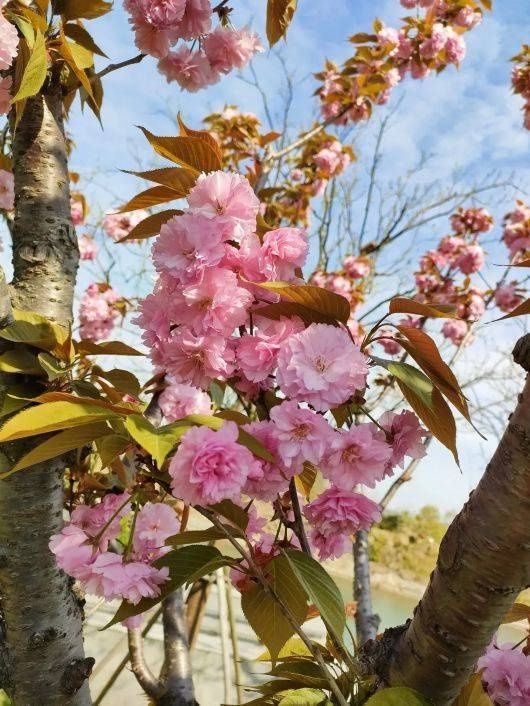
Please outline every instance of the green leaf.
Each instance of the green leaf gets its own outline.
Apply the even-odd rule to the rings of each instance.
[[[0,480],[8,477],[18,471],[51,459],[56,458],[69,451],[82,447],[86,444],[109,433],[110,429],[103,421],[90,424],[86,424],[81,427],[66,430],[55,435],[33,449],[19,460],[8,472],[0,474]]]
[[[328,703],[330,703],[325,693],[319,690],[310,688],[296,689],[289,693],[280,700],[279,706],[324,706]]]
[[[37,30],[35,40],[30,52],[29,58],[24,70],[19,88],[16,94],[12,99],[13,103],[38,94],[44,83],[47,73],[47,58],[44,35],[41,30]]]
[[[394,687],[381,690],[365,702],[365,706],[433,706],[431,701],[424,697],[419,693],[411,689],[404,687]]]
[[[93,370],[100,377],[108,381],[117,389],[133,396],[134,397],[138,397],[140,393],[140,384],[136,376],[129,371],[117,368],[107,371],[102,370],[95,366]]]
[[[290,679],[304,686],[311,687],[315,689],[329,688],[329,683],[325,677],[320,666],[313,661],[306,659],[290,659],[281,662],[271,669],[270,675],[280,678]]]
[[[125,421],[125,425],[134,440],[152,456],[159,468],[161,468],[167,456],[186,432],[191,428],[191,426],[181,425],[172,425],[156,428],[143,416],[138,414],[130,414]]]
[[[51,321],[40,315],[30,311],[14,309],[13,314],[15,319],[14,323],[0,330],[0,338],[17,343],[24,343],[60,355],[64,358],[66,351],[69,347],[68,343],[70,334],[67,329]]]
[[[268,0],[267,7],[266,31],[268,40],[271,47],[283,37],[285,37],[287,31],[297,7],[297,0]]]
[[[79,427],[99,420],[115,418],[119,416],[116,412],[111,409],[85,403],[76,403],[64,401],[57,401],[53,402],[47,402],[33,406],[23,411],[6,421],[0,430],[0,442],[10,441],[59,430]]]
[[[156,605],[166,596],[192,579],[200,578],[210,572],[210,567],[216,562],[220,562],[222,555],[215,547],[204,545],[186,546],[171,552],[155,562],[156,568],[169,567],[169,580],[161,586],[161,594],[155,598],[143,599],[136,605],[123,601],[110,622],[101,629],[105,629],[128,618],[142,613]],[[224,556],[225,565],[234,561]]]
[[[276,320],[282,316],[291,316],[296,315],[303,319],[306,324],[315,323],[322,323],[335,325],[339,322],[346,324],[349,318],[351,311],[349,302],[343,297],[328,290],[311,285],[294,285],[284,282],[252,283],[265,290],[272,291],[279,295],[282,301],[273,304],[269,304],[254,310],[255,314],[265,316]]]
[[[46,352],[40,352],[37,357],[39,364],[46,374],[50,382],[65,376],[68,372],[68,368],[65,368],[57,358]]]
[[[19,348],[6,351],[0,355],[0,371],[6,373],[17,374],[38,375],[42,376],[43,371],[39,363],[36,355],[26,348],[19,347]]]
[[[116,434],[111,434],[95,440],[96,449],[101,461],[102,468],[106,468],[119,456],[127,450],[127,448],[131,446],[131,442],[129,438]]]
[[[211,527],[203,530],[191,530],[180,533],[169,538],[166,543],[172,547],[176,547],[214,541],[221,539],[226,539],[226,533],[215,527]],[[234,535],[234,528],[231,526],[226,528]],[[242,532],[240,536],[244,536]]]
[[[230,500],[225,500],[209,507],[209,508],[226,519],[228,519],[231,524],[243,530],[246,530],[249,518],[247,512],[242,508]]]
[[[242,609],[250,625],[260,640],[268,649],[272,659],[275,661],[281,649],[293,635],[295,631],[290,622],[285,616],[276,600],[260,585],[257,584],[242,594],[241,603]],[[275,556],[263,569],[272,588],[288,608],[298,625],[304,621],[307,610],[307,600],[306,593],[297,579],[288,561],[285,556]]]
[[[326,571],[315,559],[300,551],[289,550],[284,553],[298,580],[307,593],[311,601],[317,608],[322,618],[337,639],[342,640],[346,620],[345,607],[339,589]]]
[[[434,386],[431,380],[419,369],[407,363],[396,361],[385,360],[372,356],[372,359],[379,365],[386,368],[390,374],[394,376],[398,381],[402,383],[418,397],[426,407],[433,410],[433,398]]]

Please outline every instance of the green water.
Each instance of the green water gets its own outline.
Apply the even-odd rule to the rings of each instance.
[[[418,601],[414,598],[383,590],[375,589],[372,593],[372,597],[374,608],[374,612],[378,614],[381,620],[379,631],[404,624],[408,618],[412,617],[413,611]],[[502,626],[499,632],[499,642],[505,642],[516,643],[523,637],[524,632],[520,627],[511,625]],[[345,602],[352,602],[352,588],[349,582],[342,580],[335,580],[340,589]]]

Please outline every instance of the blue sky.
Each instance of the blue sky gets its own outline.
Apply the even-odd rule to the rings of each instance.
[[[383,178],[390,180],[407,174],[424,154],[431,155],[426,167],[410,176],[410,182],[441,185],[470,184],[494,172],[517,184],[519,197],[530,196],[530,133],[522,130],[521,99],[511,94],[509,81],[511,67],[508,60],[524,42],[529,42],[528,0],[497,0],[495,10],[480,27],[468,34],[468,56],[459,71],[452,69],[422,81],[407,81],[396,89],[389,106],[380,108],[370,125],[352,135],[359,162],[354,168],[363,180],[378,123],[400,100],[384,142]],[[105,77],[106,96],[102,113],[103,131],[89,111],[83,115],[76,105],[67,126],[77,145],[70,167],[82,175],[82,185],[96,214],[123,202],[143,187],[136,178],[120,174],[119,169],[151,165],[153,155],[135,125],[144,125],[154,133],[165,134],[175,131],[172,117],[180,110],[186,122],[196,128],[204,115],[232,103],[263,116],[261,100],[254,88],[232,75],[210,90],[192,95],[181,92],[176,84],[169,84],[157,73],[155,60],[148,58],[140,64]],[[313,72],[320,70],[326,57],[341,62],[351,49],[346,38],[356,32],[369,30],[375,14],[392,26],[404,12],[396,0],[301,0],[282,55],[287,70],[293,74],[295,87],[293,130],[308,125],[316,115]],[[416,508],[428,502],[438,504],[444,510],[457,510],[477,481],[495,441],[484,442],[467,432],[461,437],[462,475],[445,451],[437,447],[417,473],[416,479],[398,495],[396,505]],[[93,36],[114,63],[130,57],[136,53],[128,23],[120,1],[116,0],[112,14],[88,24]],[[253,64],[268,95],[273,113],[282,109],[282,72],[277,58],[264,51]],[[232,0],[234,25],[249,23],[263,35],[266,0]],[[502,216],[513,202],[514,190],[496,197],[490,205],[497,216]],[[513,336],[512,330],[500,327],[493,336],[498,340]],[[426,248],[423,242],[418,243],[418,250]],[[97,60],[102,68],[107,60]]]

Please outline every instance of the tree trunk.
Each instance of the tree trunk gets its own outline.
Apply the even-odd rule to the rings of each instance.
[[[406,685],[416,689],[431,699],[436,706],[445,706],[452,703],[473,670],[478,659],[485,651],[503,618],[510,609],[519,592],[530,585],[530,377],[526,384],[503,437],[481,481],[461,512],[449,528],[441,544],[437,565],[423,598],[415,610],[413,619],[396,643],[387,678],[389,685]],[[530,335],[525,335],[514,348],[514,359],[530,372]]]
[[[49,536],[60,531],[63,524],[63,481],[64,463],[57,459],[20,472],[0,483],[0,589],[3,626],[1,685],[7,691],[15,706],[88,706],[91,702],[87,680],[94,661],[84,657],[82,634],[82,610],[72,591],[71,581],[58,569],[48,546]],[[13,265],[12,299],[16,307],[35,311],[66,326],[71,321],[74,287],[78,261],[77,241],[70,217],[69,180],[59,81],[57,76],[48,79],[41,94],[29,100],[14,136],[15,214],[13,232]],[[2,449],[13,462],[31,447],[24,441],[7,445]],[[9,385],[10,377],[5,375],[5,383]]]
[[[360,529],[355,536],[355,542],[353,546],[354,570],[354,599],[357,603],[356,607],[355,620],[357,639],[360,645],[376,637],[377,632],[380,622],[379,616],[373,612],[370,572],[370,564],[368,550],[368,532]]]

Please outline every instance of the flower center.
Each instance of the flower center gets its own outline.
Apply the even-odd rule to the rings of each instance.
[[[320,355],[315,358],[314,363],[315,367],[320,373],[324,373],[327,368],[327,363],[326,359],[322,356]]]
[[[353,444],[343,450],[341,456],[341,463],[351,463],[359,458],[359,448],[357,444]]]
[[[305,439],[308,435],[310,431],[310,428],[308,424],[301,424],[293,429],[293,438],[300,440]]]

